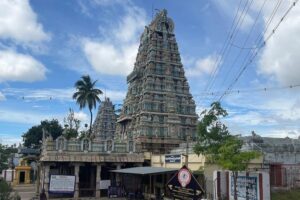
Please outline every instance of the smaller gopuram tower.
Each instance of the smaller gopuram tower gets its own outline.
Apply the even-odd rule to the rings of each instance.
[[[196,107],[192,96],[189,90],[189,85],[186,79],[177,44],[175,37],[173,20],[167,16],[167,11],[163,10],[157,13],[153,21],[146,27],[140,39],[140,44],[133,71],[127,76],[128,90],[118,122],[116,131],[120,139],[133,139],[136,143],[141,145],[142,150],[157,153],[167,152],[171,149],[177,147],[186,140],[187,136],[193,138],[195,137],[196,131],[197,116],[195,112]]]
[[[115,135],[116,125],[116,120],[117,118],[115,112],[114,107],[110,99],[105,97],[105,100],[103,101],[99,107],[97,115],[93,124],[93,135],[94,135],[96,139],[105,140],[109,139],[113,139]]]

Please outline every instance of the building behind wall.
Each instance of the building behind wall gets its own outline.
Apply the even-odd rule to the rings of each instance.
[[[252,136],[242,137],[244,144],[244,150],[255,150],[263,153],[264,158],[262,168],[270,172],[270,183],[273,188],[280,188],[285,187],[289,188],[294,187],[300,188],[300,138],[296,139],[288,138],[278,138],[262,137],[252,132]]]
[[[117,131],[118,135],[123,139],[130,138],[134,138],[136,142],[141,142],[143,151],[160,152],[165,152],[177,146],[186,139],[186,135],[195,137],[196,130],[197,116],[195,112],[195,103],[189,90],[189,85],[186,79],[177,44],[174,33],[174,23],[167,15],[167,10],[161,10],[148,27],[147,25],[140,39],[140,44],[133,72],[127,76],[128,90],[118,122]]]

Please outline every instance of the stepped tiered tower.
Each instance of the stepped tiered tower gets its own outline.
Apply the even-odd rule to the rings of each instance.
[[[141,144],[143,150],[153,152],[166,152],[171,149],[176,147],[181,143],[185,141],[187,135],[195,137],[196,130],[197,116],[195,112],[195,103],[189,91],[189,86],[184,71],[174,33],[174,24],[171,18],[167,18],[167,10],[161,10],[148,27],[147,25],[140,39],[140,44],[133,72],[127,76],[128,90],[118,122],[117,131],[118,135],[123,139],[128,139],[133,138],[137,143]]]
[[[93,124],[93,133],[96,138],[102,140],[113,139],[115,134],[116,126],[116,118],[117,118],[115,113],[113,104],[112,103],[109,98],[105,98],[105,99],[101,104],[99,107],[97,115],[95,120]]]

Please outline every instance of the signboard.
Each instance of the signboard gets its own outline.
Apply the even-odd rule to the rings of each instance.
[[[59,175],[51,175],[50,180],[50,182],[49,191],[53,193],[72,193],[74,192],[75,182],[75,176]]]
[[[100,189],[108,189],[111,184],[111,181],[109,180],[100,180]]]
[[[181,163],[181,155],[165,155],[165,163]]]
[[[4,171],[5,175],[4,173],[5,179],[5,181],[10,182],[14,181],[13,180],[13,175],[14,171],[9,169]]]
[[[203,195],[204,191],[190,170],[185,166],[184,166],[168,181],[167,186],[171,192],[171,193],[175,199],[194,200],[201,199]]]
[[[258,181],[258,176],[253,176],[239,175],[237,178],[237,188],[236,186],[237,195],[238,199],[243,200],[259,200]],[[234,199],[234,178],[231,172],[230,181],[230,199]]]

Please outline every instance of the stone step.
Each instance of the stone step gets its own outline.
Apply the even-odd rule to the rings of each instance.
[[[17,185],[13,187],[14,190],[20,192],[35,192],[36,186],[33,184],[27,184],[29,185],[25,184],[27,185]]]

